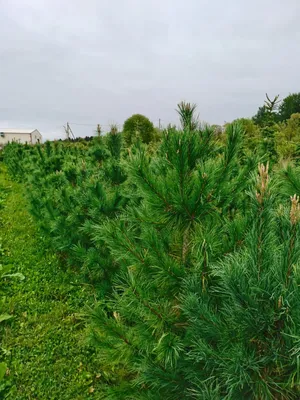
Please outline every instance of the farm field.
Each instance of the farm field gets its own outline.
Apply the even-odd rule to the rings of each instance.
[[[10,143],[3,149],[0,179],[0,254],[3,271],[10,269],[1,281],[2,298],[1,347],[0,371],[2,397],[9,399],[106,399],[110,400],[253,399],[300,399],[299,345],[300,337],[300,140],[300,114],[294,113],[281,122],[270,98],[254,119],[240,119],[222,127],[201,124],[195,117],[195,105],[183,102],[178,105],[181,127],[168,126],[165,130],[156,129],[146,116],[134,115],[125,122],[121,133],[114,125],[105,135],[99,130],[95,138],[48,142],[32,146]]]
[[[300,400],[300,50],[300,0],[277,1],[135,0],[114,1],[0,0],[0,68],[1,72],[0,123],[0,400]]]

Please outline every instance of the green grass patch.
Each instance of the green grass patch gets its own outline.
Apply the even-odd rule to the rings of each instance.
[[[0,384],[0,397],[13,400],[34,399],[39,400],[98,399],[102,398],[101,389],[107,382],[107,373],[100,367],[94,350],[86,343],[86,326],[81,314],[86,306],[94,303],[94,292],[91,286],[81,284],[79,275],[73,270],[65,270],[54,253],[48,249],[45,241],[37,229],[27,210],[27,205],[22,186],[9,180],[3,166],[0,166],[0,261],[4,269],[10,265],[11,273],[21,273],[26,278],[10,277],[4,278],[1,284],[1,311],[13,316],[8,320],[0,323],[0,362],[5,363],[7,367],[4,380]]]

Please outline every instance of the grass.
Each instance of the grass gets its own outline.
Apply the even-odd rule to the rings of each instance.
[[[35,226],[34,222],[28,212],[22,185],[9,180],[4,168],[0,164],[0,264],[13,266],[11,272],[21,272],[25,277],[24,281],[13,277],[4,280],[5,292],[2,296],[2,311],[10,314],[14,317],[0,324],[0,362],[5,362],[7,366],[5,381],[0,384],[0,398],[15,400],[62,400],[98,399],[102,398],[101,389],[108,381],[109,372],[100,369],[95,352],[86,342],[86,328],[84,320],[80,315],[85,306],[94,303],[94,293],[90,286],[81,284],[79,276],[72,270],[65,270],[54,253],[48,249],[45,241]]]

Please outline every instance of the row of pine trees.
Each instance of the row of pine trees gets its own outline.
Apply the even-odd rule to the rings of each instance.
[[[99,365],[109,365],[115,372],[115,377],[108,380],[103,400],[171,400],[194,399],[214,400],[267,399],[300,399],[300,170],[296,158],[283,166],[259,151],[248,151],[248,140],[242,123],[228,124],[221,140],[214,128],[193,123],[193,105],[182,103],[178,108],[184,129],[167,128],[154,143],[146,144],[139,135],[131,142],[116,131],[88,142],[48,142],[44,145],[24,146],[14,143],[5,147],[4,160],[11,174],[26,185],[31,209],[42,231],[62,259],[62,266],[77,268],[83,281],[93,285],[97,294],[97,304],[88,313],[92,341],[99,352]]]

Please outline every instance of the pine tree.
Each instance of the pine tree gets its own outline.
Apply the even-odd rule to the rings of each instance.
[[[221,151],[214,141],[214,130],[207,127],[202,131],[187,130],[183,132],[167,131],[156,156],[149,157],[143,147],[129,159],[126,165],[128,180],[135,194],[135,202],[115,221],[109,221],[95,234],[95,240],[105,241],[113,258],[121,268],[114,282],[113,295],[101,303],[93,314],[93,337],[99,349],[103,364],[115,365],[127,375],[120,385],[109,387],[105,399],[180,399],[189,397],[191,385],[185,373],[187,351],[192,345],[192,341],[185,342],[188,321],[181,309],[182,305],[181,295],[187,278],[195,275],[200,277],[200,288],[204,293],[209,289],[210,265],[226,253],[231,253],[242,245],[247,224],[247,201],[244,193],[251,180],[253,165],[251,160],[242,167],[237,155],[241,144],[242,128],[237,124],[227,126],[227,144]]]
[[[278,130],[277,124],[278,120],[278,115],[277,111],[280,104],[279,95],[275,96],[273,100],[266,94],[265,104],[259,108],[258,113],[253,117],[253,121],[260,126],[261,130],[261,138],[262,136],[261,145],[261,151],[264,156],[266,160],[277,161],[277,155],[275,147],[275,135]]]
[[[197,107],[196,104],[186,103],[188,102],[182,101],[177,105],[177,110],[176,110],[179,115],[182,128],[182,129],[189,130],[196,130],[199,126],[199,116],[196,116],[195,113]]]
[[[203,392],[208,391],[214,399],[255,399],[259,400],[276,399],[300,399],[299,363],[300,313],[299,303],[300,293],[300,211],[299,198],[295,195],[291,197],[289,208],[279,207],[270,187],[268,169],[262,165],[259,170],[258,184],[256,193],[251,194],[251,222],[245,241],[245,246],[233,255],[227,256],[212,267],[211,274],[217,280],[210,288],[209,294],[203,293],[199,277],[193,277],[186,280],[186,287],[182,297],[184,314],[189,322],[186,336],[190,345],[187,351],[185,375],[189,381],[191,398],[202,399]]]
[[[100,297],[111,290],[111,279],[119,265],[111,259],[105,243],[101,241],[95,244],[93,240],[94,224],[98,227],[107,219],[113,220],[128,203],[129,198],[124,191],[122,185],[126,180],[126,175],[120,165],[121,153],[121,135],[108,135],[105,142],[104,138],[97,138],[88,145],[83,147],[81,143],[67,142],[47,142],[42,146],[31,147],[30,151],[22,148],[22,156],[17,164],[19,147],[14,146],[8,147],[11,163],[17,167],[23,182],[26,186],[31,212],[38,222],[43,233],[55,250],[60,254],[64,265],[78,268],[83,278],[96,286]]]
[[[3,152],[3,160],[12,178],[17,181],[21,181],[23,176],[24,176],[24,172],[23,163],[27,153],[31,150],[30,146],[26,145],[22,145],[18,143],[12,142],[4,147]]]

